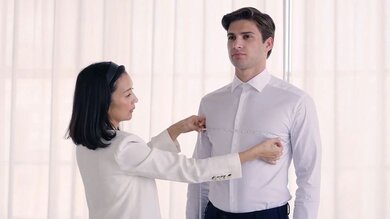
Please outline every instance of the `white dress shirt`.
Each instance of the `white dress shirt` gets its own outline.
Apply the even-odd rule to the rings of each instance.
[[[185,182],[195,182],[216,181],[236,178],[241,177],[241,166],[239,157],[237,153],[227,155],[208,159],[197,160],[177,154],[180,150],[179,145],[171,140],[167,131],[166,131],[155,137],[147,144],[141,139],[135,135],[124,132],[116,131],[117,136],[112,140],[110,147],[91,150],[83,146],[77,146],[76,153],[77,157],[77,161],[84,185],[89,211],[89,219],[160,219],[160,213],[157,190],[154,178]]]
[[[265,70],[246,83],[242,83],[236,76],[232,83],[205,96],[202,100],[200,105],[199,114],[206,117],[206,125],[207,131],[198,136],[198,141],[194,153],[195,158],[204,158],[242,151],[269,138],[280,137],[283,145],[283,154],[276,165],[271,165],[261,160],[257,160],[246,163],[242,166],[243,178],[227,181],[196,184],[190,184],[188,190],[187,213],[187,219],[194,219],[203,218],[205,207],[209,200],[218,208],[224,211],[237,213],[257,211],[282,206],[292,198],[288,189],[288,169],[292,159],[296,170],[298,188],[296,192],[296,197],[294,215],[294,219],[316,219],[319,204],[320,186],[320,162],[321,158],[320,139],[317,117],[315,107],[311,98],[301,90],[271,75]]]

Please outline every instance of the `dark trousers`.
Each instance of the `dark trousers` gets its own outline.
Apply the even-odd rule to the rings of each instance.
[[[245,213],[232,213],[223,211],[217,208],[210,202],[209,201],[205,210],[205,219],[288,219],[289,211],[289,207],[288,203],[285,205],[278,207],[264,210]]]

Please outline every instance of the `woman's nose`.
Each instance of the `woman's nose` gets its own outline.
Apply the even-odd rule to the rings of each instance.
[[[133,93],[134,96],[133,103],[137,103],[138,101],[138,99],[136,95],[134,94]]]

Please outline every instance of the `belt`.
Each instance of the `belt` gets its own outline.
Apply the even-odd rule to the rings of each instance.
[[[240,213],[236,213],[226,212],[221,210],[217,208],[210,202],[208,202],[208,204],[206,208],[206,215],[205,219],[211,218],[216,219],[261,219],[278,218],[281,216],[288,216],[290,212],[290,207],[288,203],[282,206],[263,210],[250,212]]]

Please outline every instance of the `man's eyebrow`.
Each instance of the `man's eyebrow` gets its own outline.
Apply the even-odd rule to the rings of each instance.
[[[243,32],[239,33],[242,35],[247,34],[254,34],[254,32],[248,31],[247,32]]]
[[[239,35],[252,34],[253,34],[255,33],[250,31],[246,31],[244,32],[240,32]],[[235,34],[230,32],[226,34],[229,36],[232,35],[237,35]]]

